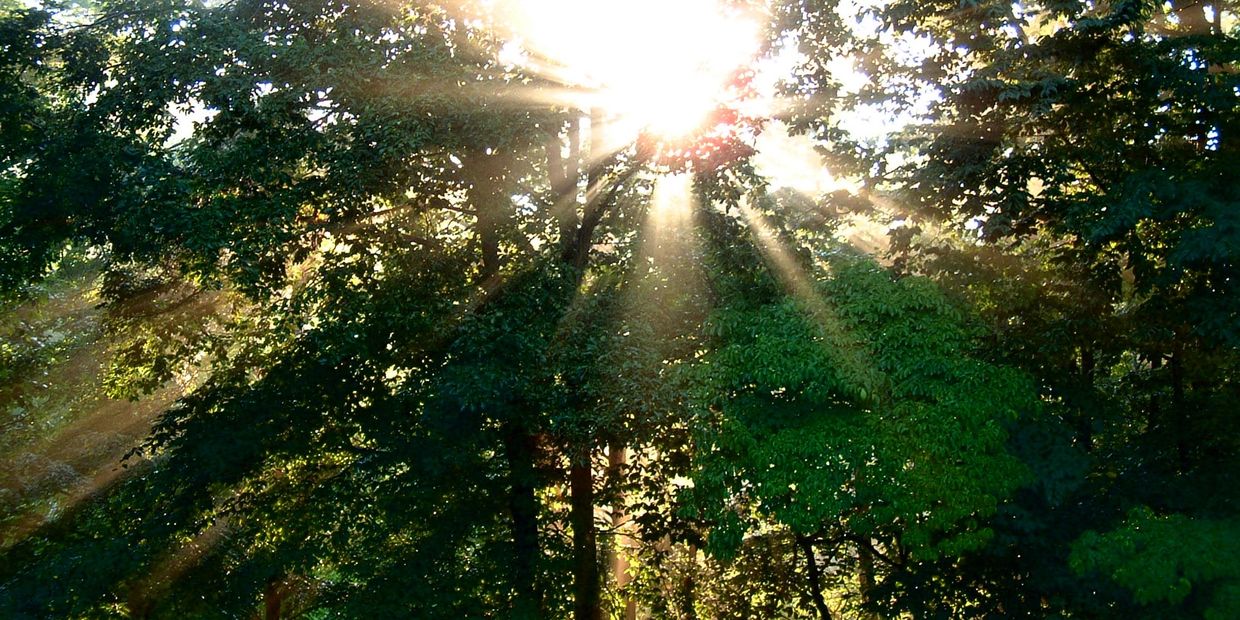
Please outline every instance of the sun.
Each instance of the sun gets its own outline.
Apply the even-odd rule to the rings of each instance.
[[[736,97],[733,80],[755,57],[761,44],[759,22],[741,9],[712,0],[498,0],[503,14],[518,37],[519,54],[524,64],[583,94],[579,105],[603,110],[610,118],[610,131],[628,136],[645,134],[672,141],[709,129],[715,112]]]

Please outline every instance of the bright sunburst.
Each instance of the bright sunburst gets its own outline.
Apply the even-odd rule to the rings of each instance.
[[[737,9],[724,7],[714,0],[631,0],[624,2],[593,0],[500,0],[511,26],[521,35],[520,50],[524,62],[571,87],[583,89],[590,94],[582,103],[605,110],[620,134],[631,135],[644,131],[664,139],[676,139],[708,127],[714,111],[734,97],[730,84],[737,72],[751,61],[760,45],[758,22]]]

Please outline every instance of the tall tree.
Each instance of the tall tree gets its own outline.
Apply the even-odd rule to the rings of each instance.
[[[354,616],[598,618],[642,604],[659,617],[1091,616],[1228,617],[1236,608],[1235,563],[1208,556],[1236,530],[1235,462],[1236,281],[1236,11],[1230,3],[1038,2],[771,3],[768,53],[791,41],[803,52],[778,110],[792,129],[813,135],[834,172],[858,176],[861,188],[816,197],[771,192],[749,161],[764,122],[724,108],[680,141],[649,134],[624,142],[601,107],[586,109],[545,73],[508,59],[517,39],[492,2],[397,3],[146,0],[65,7],[2,6],[0,19],[0,290],[16,298],[76,251],[98,257],[112,298],[135,294],[124,274],[146,270],[181,287],[225,291],[241,311],[206,334],[187,326],[154,334],[116,359],[110,386],[126,395],[156,388],[179,367],[206,367],[211,377],[165,413],[123,477],[0,552],[0,608],[6,616]],[[892,253],[882,265],[836,239],[843,217],[859,211],[892,221]],[[868,105],[909,120],[901,134],[867,142],[847,126]],[[624,536],[631,580],[605,579],[605,562]],[[847,88],[839,78],[840,59],[851,59],[868,84]]]
[[[893,224],[894,260],[903,270],[932,276],[983,312],[992,326],[996,358],[1021,366],[1038,379],[1049,416],[1018,431],[1016,448],[1038,479],[1003,516],[1003,542],[1026,551],[987,550],[973,563],[984,592],[1000,593],[1017,573],[1022,583],[993,603],[1006,613],[1098,613],[1201,614],[1215,587],[1206,577],[1192,587],[1202,598],[1161,598],[1081,587],[1078,572],[1089,566],[1132,591],[1119,566],[1127,560],[1100,560],[1106,541],[1117,544],[1148,508],[1171,524],[1235,514],[1228,471],[1237,454],[1220,407],[1234,395],[1236,303],[1235,144],[1230,138],[1237,122],[1235,5],[1229,2],[884,3],[866,11],[870,25],[852,26],[826,6],[801,4],[784,13],[786,23],[812,58],[851,53],[868,84],[840,99],[807,97],[793,124],[836,145],[836,161],[868,179],[864,192]],[[911,122],[890,140],[849,145],[843,111],[869,105],[904,114]],[[801,85],[840,86],[829,68],[811,62],[803,65]],[[1098,563],[1068,558],[1078,537]],[[1117,527],[1113,536],[1085,534]]]

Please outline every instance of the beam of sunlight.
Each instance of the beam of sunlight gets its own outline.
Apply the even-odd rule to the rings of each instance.
[[[755,143],[756,154],[752,161],[758,173],[767,179],[773,188],[785,187],[793,189],[809,197],[816,197],[824,193],[840,189],[856,192],[856,183],[836,177],[827,167],[822,157],[816,149],[813,139],[804,134],[792,135],[784,123],[776,121],[767,124]]]
[[[683,242],[691,232],[691,222],[695,208],[695,198],[692,188],[692,177],[688,174],[683,173],[671,175],[661,175],[656,181],[650,207],[647,211],[645,230],[648,246],[643,252],[657,257],[665,246],[679,241]]]
[[[128,604],[130,613],[137,617],[145,617],[149,611],[167,592],[176,581],[193,568],[216,547],[229,532],[230,527],[227,517],[217,517],[205,528],[191,539],[185,541],[174,550],[168,553],[152,567],[148,573],[130,586]]]
[[[876,396],[861,386],[882,386],[885,382],[883,375],[870,361],[872,356],[865,346],[854,337],[846,324],[828,301],[815,288],[813,279],[808,275],[762,214],[746,202],[742,202],[738,208],[748,224],[757,247],[764,257],[773,274],[781,281],[787,291],[801,306],[806,314],[822,331],[833,348],[829,353],[839,365],[839,373],[852,386],[859,388],[858,393],[862,400]]]
[[[20,437],[20,441],[8,446],[12,453],[0,455],[0,463],[10,474],[15,487],[7,489],[19,499],[7,516],[11,518],[0,531],[0,547],[15,544],[45,524],[109,488],[124,472],[122,458],[146,437],[155,419],[180,397],[193,390],[206,376],[206,361],[195,365],[161,388],[136,401],[107,398],[102,371],[132,328],[123,326],[120,332],[110,333],[103,329],[107,321],[103,307],[91,306],[89,320],[71,329],[83,330],[84,344],[48,369],[42,392],[28,395],[42,404],[39,408],[42,436]],[[136,315],[140,327],[165,332],[187,321],[223,314],[229,306],[225,294],[185,295],[184,291],[176,288],[142,304],[141,309],[156,308],[152,314]],[[79,284],[83,290],[94,290],[93,279]]]
[[[697,199],[691,174],[660,175],[656,180],[639,237],[631,284],[626,294],[623,319],[640,323],[660,334],[659,339],[670,341],[687,335],[684,331],[692,328],[683,324],[683,315],[705,291],[706,276],[702,269],[700,238],[696,234]]]

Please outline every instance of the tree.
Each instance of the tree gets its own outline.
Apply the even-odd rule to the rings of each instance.
[[[538,494],[556,482],[562,453],[570,460],[580,615],[598,615],[592,459],[602,429],[577,436],[572,413],[584,387],[562,382],[568,370],[549,365],[556,335],[581,282],[600,222],[632,184],[632,153],[586,159],[576,110],[530,107],[513,94],[533,82],[496,60],[499,41],[482,25],[483,7],[259,4],[208,6],[194,3],[104,4],[82,24],[61,24],[53,12],[14,10],[8,24],[15,53],[7,77],[28,99],[45,104],[56,125],[14,144],[6,217],[4,238],[19,260],[5,270],[11,288],[44,272],[67,243],[105,246],[112,265],[171,262],[182,277],[204,287],[228,287],[249,301],[250,317],[208,348],[215,370],[211,384],[166,415],[147,449],[163,475],[136,476],[124,484],[169,520],[132,524],[128,541],[149,549],[112,576],[39,597],[19,596],[9,602],[21,609],[97,610],[103,593],[129,589],[129,613],[173,613],[165,590],[196,563],[254,579],[215,604],[236,607],[257,591],[277,600],[287,583],[329,573],[382,590],[368,593],[367,606],[416,582],[439,584],[431,573],[457,572],[461,590],[393,600],[394,609],[458,616],[466,604],[533,617],[563,605],[547,582],[548,557],[561,554]],[[373,542],[378,565],[320,564],[342,540]],[[160,556],[180,539],[211,540],[211,556],[194,562]],[[171,142],[180,109],[207,110],[188,139]],[[360,523],[405,523],[398,528],[340,528],[322,519],[357,514]],[[61,548],[72,555],[75,532],[91,536],[91,516],[70,522]],[[389,485],[417,487],[417,500],[386,507],[369,499],[404,495]],[[494,562],[454,572],[450,566],[484,550]],[[488,593],[467,594],[471,571],[498,585]],[[441,494],[477,497],[509,496],[506,502],[459,502]],[[221,530],[232,540],[265,536],[260,547],[225,545]],[[409,558],[392,548],[392,536],[420,552]],[[586,200],[578,206],[579,178],[591,184]],[[53,84],[40,90],[29,85],[28,73]],[[111,520],[106,504],[83,509]],[[536,208],[517,208],[514,191]],[[204,349],[180,346],[184,359]],[[61,90],[75,97],[57,106]]]
[[[1235,389],[1234,70],[1234,8],[1180,3],[881,3],[860,26],[832,2],[773,3],[768,53],[793,40],[805,54],[785,92],[788,125],[815,136],[835,171],[861,177],[860,190],[813,197],[771,192],[749,160],[764,121],[727,108],[681,142],[647,134],[610,148],[608,110],[547,96],[564,85],[504,57],[514,38],[490,2],[383,3],[148,0],[70,8],[3,7],[0,35],[0,288],[13,299],[88,247],[116,304],[136,296],[144,277],[225,295],[239,308],[211,328],[159,329],[113,360],[112,390],[130,396],[159,387],[178,367],[206,366],[210,379],[168,409],[121,479],[1,551],[0,607],[8,616],[202,616],[629,617],[639,603],[659,617],[804,616],[1226,615],[1239,571],[1204,554],[1234,529]],[[834,239],[843,217],[893,207],[892,253],[883,265]],[[848,109],[868,105],[913,115],[901,136],[865,143],[845,127]],[[833,74],[833,58],[853,56],[870,84],[853,94]]]
[[[1235,158],[1235,6],[1231,3],[1146,2],[890,3],[869,11],[877,26],[857,29],[830,14],[808,21],[791,11],[785,22],[813,54],[852,53],[870,82],[852,97],[806,99],[821,104],[795,114],[794,122],[852,156],[836,158],[868,178],[865,191],[894,223],[894,260],[902,269],[931,276],[989,319],[996,359],[1017,365],[1037,378],[1049,416],[1018,431],[1018,450],[1038,478],[1003,515],[997,540],[1023,551],[992,550],[975,559],[982,591],[998,593],[1019,574],[1019,588],[1001,596],[1003,613],[1140,613],[1149,597],[1082,587],[1067,553],[1074,539],[1115,542],[1136,523],[1124,516],[1141,505],[1172,521],[1234,514],[1227,471],[1237,452],[1218,408],[1233,395],[1236,324],[1234,193]],[[839,111],[867,105],[912,114],[914,121],[890,141],[847,147]],[[825,66],[806,63],[803,81],[827,92],[834,80]],[[1151,615],[1201,613],[1193,602],[1179,601]],[[892,42],[921,41],[912,51]],[[1113,537],[1085,533],[1117,528]]]

